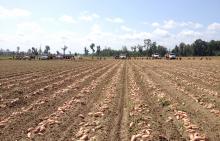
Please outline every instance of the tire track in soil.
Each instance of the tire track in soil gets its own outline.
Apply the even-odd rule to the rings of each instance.
[[[149,124],[152,130],[151,137],[152,135],[152,140],[166,141],[170,140],[172,141],[174,140],[183,141],[185,140],[181,133],[178,129],[176,125],[172,122],[167,122],[171,113],[170,114],[169,110],[165,109],[160,104],[157,98],[153,95],[158,93],[155,91],[156,87],[152,87],[146,82],[148,79],[148,75],[144,72],[141,71],[139,66],[138,66],[132,62],[132,65],[134,70],[133,71],[135,74],[135,79],[137,84],[140,88],[140,91],[144,92],[141,98],[146,102],[143,103],[147,104],[148,109],[149,108],[146,112],[147,115],[151,117],[150,120],[148,119],[150,123]]]
[[[120,84],[120,80],[122,79],[123,67],[124,63],[121,63],[117,70],[116,74],[111,77],[110,82],[106,85],[104,87],[100,94],[99,100],[93,104],[91,110],[87,112],[82,122],[79,124],[78,131],[73,133],[74,135],[72,139],[73,140],[81,139],[86,137],[90,140],[109,140],[105,138],[107,134],[108,136],[111,129],[110,127],[111,121],[112,117],[115,113],[114,107],[115,101],[118,101],[118,95],[117,91],[120,90],[120,86],[117,84]]]
[[[122,74],[122,80],[120,86],[120,91],[118,100],[116,103],[116,109],[113,109],[115,113],[116,114],[112,117],[112,121],[110,130],[109,135],[111,136],[108,136],[108,140],[114,141],[127,140],[128,140],[128,130],[127,126],[128,122],[127,119],[128,114],[127,107],[127,91],[128,87],[127,80],[127,61],[124,61],[124,66]]]
[[[118,82],[118,76],[121,75],[122,69],[122,63],[120,63],[120,64],[113,73],[111,73],[105,81],[106,82],[102,82],[101,86],[99,87],[97,92],[95,92],[96,94],[93,99],[92,103],[90,100],[86,107],[88,107],[89,108],[84,108],[86,112],[81,112],[80,116],[81,118],[81,122],[77,124],[74,130],[73,128],[74,124],[70,126],[67,130],[68,133],[69,131],[69,138],[70,136],[72,140],[77,140],[75,139],[83,137],[81,136],[86,136],[91,140],[104,140],[99,138],[99,136],[102,136],[103,131],[99,131],[105,127],[102,125],[104,121],[103,120],[109,113],[109,105],[111,101],[115,96],[115,86]],[[65,137],[60,139],[61,140],[68,140],[68,134],[66,133]],[[70,132],[72,129],[72,133]]]
[[[122,96],[124,97],[123,100],[123,109],[122,109],[123,111],[121,120],[120,133],[120,138],[118,139],[125,141],[129,140],[128,122],[128,107],[129,109],[128,104],[128,63],[126,60],[125,69],[125,84],[123,90],[124,95]]]
[[[61,95],[55,99],[54,98],[50,99],[49,100],[46,96],[44,99],[48,102],[43,102],[42,104],[40,100],[34,108],[28,108],[26,112],[25,110],[25,113],[18,113],[19,115],[15,117],[14,115],[12,118],[11,118],[13,121],[14,122],[10,121],[10,125],[7,125],[5,129],[4,127],[4,132],[0,132],[1,135],[5,137],[9,136],[13,131],[14,135],[13,138],[16,139],[18,139],[22,137],[20,136],[27,133],[24,132],[26,132],[29,125],[29,128],[32,124],[32,126],[43,119],[46,116],[56,110],[56,107],[65,102],[65,100],[69,99],[69,97],[73,97],[75,95],[70,95],[69,93],[71,92],[68,92],[66,97],[64,97]],[[77,86],[77,89],[73,89],[72,91],[78,91],[89,85],[89,81],[85,83],[85,80],[94,78],[94,74],[96,76],[103,73],[111,67],[112,63],[107,66],[109,67],[106,66],[103,68],[96,69],[91,75],[87,75],[79,80],[80,84],[81,85]],[[58,101],[59,99],[59,103],[57,103]],[[72,84],[76,85],[75,83]],[[19,123],[20,125],[17,124]]]
[[[128,86],[129,96],[129,124],[130,122],[128,129],[129,127],[129,137],[131,141],[144,140],[144,141],[149,139],[150,140],[151,138],[152,130],[150,127],[149,121],[151,117],[147,114],[145,113],[148,112],[148,105],[146,105],[142,97],[143,93],[140,89],[139,85],[137,85],[137,83],[135,80],[135,78],[133,68],[131,65],[129,65],[128,72],[129,88]]]

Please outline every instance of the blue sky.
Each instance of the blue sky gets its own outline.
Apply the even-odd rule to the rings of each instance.
[[[168,48],[172,48],[181,42],[192,43],[195,39],[200,38],[208,41],[212,39],[219,40],[220,38],[220,8],[219,10],[220,0],[37,0],[33,1],[27,0],[21,0],[17,1],[13,0],[0,0],[0,48],[15,50],[17,46],[21,46],[21,50],[26,50],[32,46],[44,48],[45,45],[50,45],[53,52],[57,50],[60,51],[64,44],[68,46],[70,51],[75,52],[83,52],[83,48],[93,42],[103,48],[110,46],[115,49],[120,49],[122,45],[127,45],[129,49],[132,45],[143,44],[143,39],[148,38]]]

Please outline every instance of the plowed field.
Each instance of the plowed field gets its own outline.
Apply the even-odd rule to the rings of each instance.
[[[114,60],[90,61],[0,61],[0,141],[7,141],[23,140],[49,141],[63,140],[68,141],[82,140],[101,141],[172,141],[220,141],[220,60]]]

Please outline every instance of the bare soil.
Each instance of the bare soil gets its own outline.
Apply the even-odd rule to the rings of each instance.
[[[20,61],[4,60],[0,61],[0,140],[5,141],[9,141],[16,140],[20,141],[29,140],[68,141],[72,140],[111,141],[200,141],[216,141],[220,140],[220,60],[217,59],[209,60],[116,60],[91,61]]]

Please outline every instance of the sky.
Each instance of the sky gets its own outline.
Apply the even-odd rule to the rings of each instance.
[[[142,45],[144,44],[143,39],[150,39],[158,44],[171,49],[181,42],[191,43],[197,39],[200,38],[207,41],[214,40],[220,40],[220,0],[0,0],[0,48],[14,50],[19,46],[21,51],[27,51],[30,47],[35,47],[44,49],[45,45],[49,45],[52,52],[61,51],[64,45],[68,46],[67,51],[83,53],[85,45],[88,49],[91,43],[95,43],[96,45],[100,45],[102,49],[108,47],[115,49],[121,49],[121,47],[125,45],[130,49],[130,47],[138,44]]]

